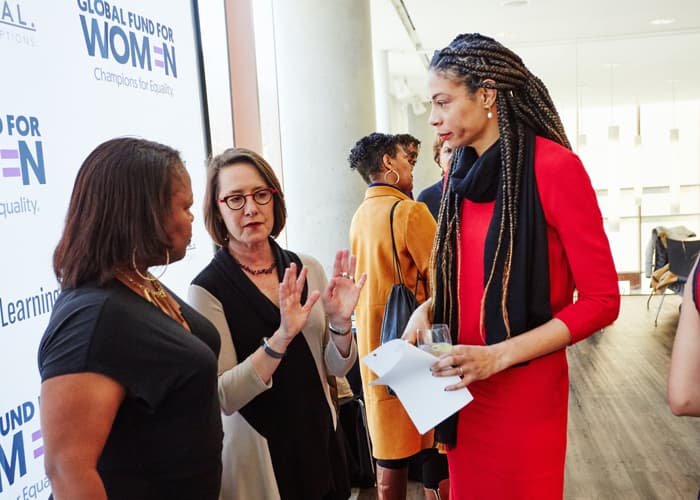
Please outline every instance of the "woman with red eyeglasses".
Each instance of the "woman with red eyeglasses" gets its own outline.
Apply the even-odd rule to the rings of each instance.
[[[365,280],[364,276],[354,283],[355,260],[347,250],[339,251],[335,258],[333,278],[327,280],[322,267],[314,258],[283,249],[274,241],[285,225],[286,209],[280,184],[269,164],[255,152],[241,148],[231,148],[210,160],[205,205],[205,225],[219,249],[211,262],[193,281],[189,291],[189,302],[218,328],[222,345],[219,361],[218,389],[224,429],[223,469],[221,499],[347,499],[350,495],[349,478],[327,376],[344,376],[356,361],[357,349],[351,333],[351,315]]]

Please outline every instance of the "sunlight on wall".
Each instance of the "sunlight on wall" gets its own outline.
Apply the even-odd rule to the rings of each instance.
[[[597,193],[618,271],[639,271],[646,245],[654,227],[683,225],[696,232],[700,232],[700,101],[675,102],[676,113],[672,112],[672,102],[662,102],[640,106],[640,130],[641,144],[635,146],[636,124],[636,106],[618,106],[615,111],[615,119],[620,128],[619,141],[612,143],[608,138],[608,127],[610,123],[610,111],[608,107],[586,108],[580,110],[579,134],[586,134],[586,145],[580,146],[578,152],[590,176]],[[570,137],[575,137],[570,131],[575,130],[575,111],[569,109],[561,114]],[[678,129],[678,142],[672,142],[670,131],[673,127]],[[619,216],[619,228],[609,222]],[[614,192],[619,188],[617,200]]]

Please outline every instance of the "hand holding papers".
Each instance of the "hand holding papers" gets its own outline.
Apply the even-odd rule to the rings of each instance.
[[[474,398],[466,388],[453,391],[445,391],[444,388],[459,381],[459,377],[434,377],[429,368],[436,362],[435,357],[400,339],[396,339],[382,345],[361,359],[379,377],[369,385],[389,385],[394,391],[419,432],[423,434],[470,402]]]

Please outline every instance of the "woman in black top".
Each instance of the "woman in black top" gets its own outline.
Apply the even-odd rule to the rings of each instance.
[[[63,234],[54,254],[54,269],[63,289],[39,348],[39,366],[42,378],[41,415],[46,467],[55,499],[180,499],[213,500],[218,498],[221,473],[222,432],[217,391],[217,358],[221,344],[215,326],[172,293],[147,271],[149,267],[183,259],[191,237],[192,195],[189,177],[176,151],[163,145],[139,139],[125,138],[104,142],[88,156],[77,175]],[[286,300],[282,315],[292,329],[298,315],[305,322],[307,311],[301,306],[293,277],[280,286],[280,297]]]
[[[209,163],[205,208],[205,225],[219,249],[210,263],[193,281],[188,293],[188,302],[216,325],[221,341],[218,384],[224,431],[221,500],[346,500],[351,493],[342,438],[329,381],[333,376],[344,376],[356,360],[356,345],[351,334],[351,315],[366,277],[362,276],[354,283],[355,261],[346,249],[337,252],[330,281],[316,258],[284,249],[275,240],[284,227],[287,213],[281,185],[270,164],[257,153],[243,148],[230,148],[213,158]],[[309,311],[308,317],[294,329],[284,325],[286,304],[279,300],[278,290],[290,274],[295,277],[298,269],[297,288]]]

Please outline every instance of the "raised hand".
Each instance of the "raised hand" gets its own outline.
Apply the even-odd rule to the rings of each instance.
[[[344,330],[350,328],[352,313],[358,301],[359,295],[367,277],[364,273],[356,282],[354,277],[356,264],[356,258],[350,254],[349,250],[341,250],[336,253],[333,269],[333,275],[330,279],[321,297],[326,314],[334,327]]]
[[[297,277],[297,271],[296,264],[292,263],[286,270],[282,281],[279,286],[279,305],[281,318],[280,327],[280,333],[285,341],[289,343],[302,329],[307,320],[312,308],[320,297],[320,292],[316,290],[309,293],[305,304],[301,304],[301,296],[306,279],[307,269],[304,267]]]

